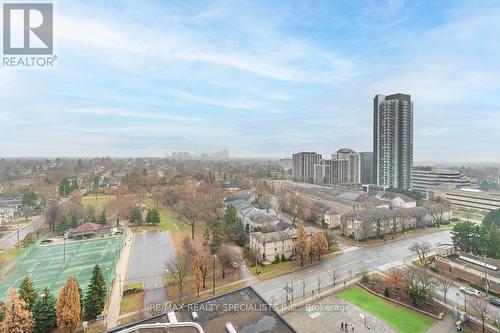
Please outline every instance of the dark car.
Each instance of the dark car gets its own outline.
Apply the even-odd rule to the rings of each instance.
[[[500,300],[499,298],[495,298],[491,297],[492,298],[488,298],[488,301],[489,303],[498,307],[500,307]]]

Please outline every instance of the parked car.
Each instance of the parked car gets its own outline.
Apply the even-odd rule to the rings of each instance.
[[[469,287],[460,287],[459,290],[464,293],[470,295],[472,295],[478,297],[482,294],[481,293],[479,290]]]
[[[498,298],[491,297],[487,299],[489,303],[498,307],[500,307],[500,299]]]

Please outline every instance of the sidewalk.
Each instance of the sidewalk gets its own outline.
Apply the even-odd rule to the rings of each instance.
[[[386,235],[387,237],[386,241],[377,239],[376,240],[360,241],[356,241],[344,236],[339,235],[337,238],[338,241],[352,246],[363,247],[373,247],[377,246],[391,243],[399,241],[405,239],[409,239],[420,236],[434,233],[452,230],[444,226],[439,228],[433,227],[427,227],[424,229],[420,229],[410,230],[407,234],[402,233],[398,233],[393,239],[388,239],[393,235]]]
[[[470,312],[467,312],[468,317],[470,321],[481,327],[482,325],[481,320],[473,316],[472,315]],[[442,301],[436,298],[433,299],[441,305],[449,309],[449,310],[453,312],[453,309],[454,307],[447,303],[445,303]],[[485,328],[490,331],[492,332],[496,332],[497,330],[496,328],[491,325],[487,323],[485,323]]]
[[[128,227],[124,225],[125,233],[125,244],[122,250],[120,257],[116,267],[114,284],[111,292],[106,321],[106,325],[108,329],[116,327],[118,324],[118,320],[120,316],[120,307],[122,295],[123,283],[126,279],[126,276],[128,265],[130,255],[133,244],[133,233]]]

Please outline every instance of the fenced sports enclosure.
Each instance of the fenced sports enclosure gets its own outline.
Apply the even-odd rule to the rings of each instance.
[[[66,283],[67,277],[71,275],[76,278],[84,292],[89,284],[92,271],[95,264],[99,264],[104,276],[108,290],[114,277],[115,266],[119,259],[121,249],[124,243],[124,236],[117,236],[64,242],[56,245],[40,245],[40,242],[30,245],[31,247],[22,252],[13,262],[8,272],[3,270],[0,280],[0,300],[5,299],[8,289],[12,287],[18,288],[23,277],[30,276],[36,289],[40,291],[47,286],[56,294],[59,288]]]

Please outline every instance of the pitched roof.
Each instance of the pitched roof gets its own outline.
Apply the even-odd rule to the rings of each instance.
[[[71,229],[71,232],[74,234],[83,233],[87,233],[96,232],[100,230],[100,225],[94,223],[88,222],[85,223],[75,228]]]

